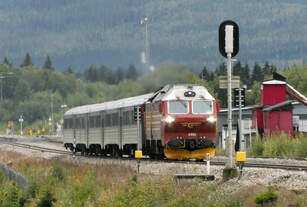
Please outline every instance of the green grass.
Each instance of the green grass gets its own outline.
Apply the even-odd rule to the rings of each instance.
[[[24,192],[18,189],[15,184],[6,180],[3,174],[0,173],[0,207],[5,206],[23,206],[66,207],[68,206],[81,207],[89,206],[94,207],[123,207],[127,206],[144,207],[196,207],[201,206],[224,207],[255,206],[256,204],[253,199],[257,196],[257,202],[264,203],[268,200],[274,200],[274,196],[271,195],[262,187],[257,190],[244,188],[235,193],[225,190],[219,182],[199,182],[195,184],[177,184],[171,175],[160,175],[138,174],[131,168],[115,164],[102,164],[96,165],[77,162],[75,164],[62,161],[58,159],[50,161],[38,159],[28,158],[13,152],[1,152],[0,162],[4,162],[9,158],[13,164],[14,169],[24,175],[28,178],[28,184],[27,188]],[[286,190],[284,195],[289,195],[292,199],[291,203],[298,203],[301,207],[306,198],[306,191],[301,191],[295,192]],[[277,202],[284,202],[283,197],[288,197],[280,195],[277,188],[275,193],[280,197]]]
[[[254,200],[256,204],[260,204],[262,206],[265,204],[269,203],[273,203],[277,201],[278,197],[279,196],[275,193],[273,188],[271,187],[270,186],[267,190],[267,191],[256,194],[256,197],[255,195]]]
[[[288,134],[282,133],[279,135],[272,135],[272,136],[261,139],[258,137],[254,137],[253,140],[251,149],[249,150],[249,154],[253,156],[277,157],[290,158],[303,158],[307,157],[307,136],[302,134],[298,134],[294,137],[290,137]]]

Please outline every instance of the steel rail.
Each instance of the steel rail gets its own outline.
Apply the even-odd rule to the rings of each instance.
[[[72,153],[68,151],[55,149],[43,147],[27,144],[23,144],[15,142],[11,142],[3,141],[1,139],[0,143],[1,143],[22,148],[27,149],[39,151],[44,152],[55,153],[59,154],[68,155],[72,154]]]
[[[256,168],[264,168],[279,169],[288,170],[303,171],[307,171],[307,166],[303,165],[290,165],[263,163],[245,162],[243,167]],[[43,147],[28,144],[24,144],[15,142],[9,142],[0,140],[0,143],[6,144],[22,148],[39,151],[59,154],[66,155],[72,155],[72,152],[70,151],[61,150]],[[148,162],[157,162],[172,163],[193,164],[197,164],[202,165],[206,164],[206,161],[202,161],[182,160],[166,160],[168,159],[156,160],[147,158],[143,158],[142,160]],[[81,156],[81,155],[77,153],[76,156],[79,156],[94,159],[106,159],[115,160],[113,159],[120,160],[135,160],[134,158],[130,158],[124,157],[120,158],[116,158],[104,156]],[[224,166],[226,162],[222,161],[217,161],[211,160],[209,164],[219,166]]]

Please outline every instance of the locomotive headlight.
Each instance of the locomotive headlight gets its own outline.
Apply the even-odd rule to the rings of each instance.
[[[217,119],[213,116],[211,116],[207,118],[207,121],[211,123],[214,123],[216,120]]]
[[[166,121],[169,125],[170,124],[175,121],[175,118],[171,117],[172,116],[167,116],[165,119],[165,123]]]

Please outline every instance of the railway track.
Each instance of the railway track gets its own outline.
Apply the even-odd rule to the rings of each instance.
[[[307,166],[305,165],[296,165],[282,164],[262,163],[246,162],[243,167],[264,168],[279,169],[290,170],[303,171],[307,171]],[[32,150],[39,151],[43,153],[45,152],[58,154],[61,155],[72,155],[72,152],[70,151],[61,150],[43,147],[27,144],[15,142],[6,141],[0,140],[0,143],[9,145],[26,149]],[[206,161],[197,161],[175,160],[152,160],[148,158],[144,158],[143,161],[150,162],[155,161],[155,162],[176,163],[181,163],[186,164],[190,163],[203,165],[206,164]],[[220,166],[225,165],[225,161],[219,161],[211,160],[209,164],[214,165]],[[104,157],[90,156],[86,156],[87,158],[98,159],[118,159],[120,158]],[[131,158],[123,157],[122,160],[133,160],[135,159]],[[76,156],[81,156],[81,155],[77,153]]]
[[[73,154],[72,153],[68,151],[55,149],[43,147],[27,144],[14,142],[12,142],[2,141],[1,139],[0,143],[9,145],[26,149],[28,149],[37,151],[46,152],[58,154],[67,155]]]

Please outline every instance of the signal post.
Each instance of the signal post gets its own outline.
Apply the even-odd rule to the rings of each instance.
[[[140,131],[140,123],[141,117],[142,111],[141,113],[141,108],[140,106],[136,106],[135,108],[134,106],[134,120],[137,121],[137,137],[138,141],[137,150],[135,152],[135,157],[137,160],[137,171],[139,174],[140,168],[140,161],[143,156],[142,153],[142,137]]]
[[[227,148],[228,160],[224,169],[223,174],[224,179],[233,178],[237,173],[236,168],[234,168],[234,164],[232,156],[233,152],[232,133],[232,73],[231,58],[236,56],[239,50],[239,28],[237,24],[230,20],[228,20],[221,23],[219,27],[219,50],[222,55],[227,59],[227,80],[228,114],[228,129]]]

